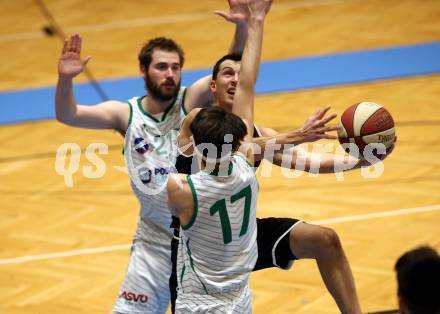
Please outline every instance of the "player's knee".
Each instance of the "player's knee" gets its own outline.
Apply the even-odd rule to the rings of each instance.
[[[297,228],[292,230],[290,234],[290,244],[292,253],[298,258],[313,258],[317,259],[324,258],[328,258],[342,252],[342,248],[341,243],[337,234],[333,229],[315,225],[303,224]]]
[[[334,230],[330,228],[323,228],[323,236],[324,240],[323,240],[326,246],[331,248],[334,249],[340,249],[341,247],[341,243],[338,235],[335,230]]]
[[[339,254],[342,250],[342,246],[338,235],[334,229],[328,228],[323,227],[321,231],[320,240],[320,244],[321,248],[320,249],[323,254],[327,256],[327,257],[332,255]]]

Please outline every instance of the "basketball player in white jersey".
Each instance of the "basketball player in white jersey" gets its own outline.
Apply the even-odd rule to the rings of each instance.
[[[198,152],[202,161],[202,171],[189,176],[182,175],[176,182],[172,178],[168,182],[169,202],[172,213],[180,218],[181,228],[177,266],[178,290],[175,313],[250,313],[252,309],[252,298],[248,283],[249,275],[255,264],[258,252],[256,238],[257,234],[256,223],[256,206],[258,191],[258,184],[251,163],[253,159],[249,149],[247,157],[237,151],[247,132],[245,123],[237,116],[224,110],[220,107],[209,107],[201,110],[191,123],[191,133],[197,146],[202,148],[204,143],[214,144],[208,151]],[[231,146],[231,150],[221,149],[225,144]],[[231,139],[224,144],[225,136]]]
[[[264,18],[269,10],[272,0],[252,0],[248,3],[250,14],[248,36],[243,56],[242,74],[236,88],[236,94],[231,114],[220,107],[205,108],[199,111],[190,123],[184,123],[179,138],[179,145],[186,144],[192,136],[194,140],[194,151],[201,160],[201,171],[191,175],[175,174],[168,182],[168,194],[171,211],[181,220],[181,230],[177,263],[178,285],[178,292],[175,313],[252,313],[252,297],[249,286],[249,275],[254,267],[258,255],[257,244],[256,208],[258,189],[258,185],[253,169],[253,149],[245,150],[245,155],[238,151],[242,141],[251,142],[253,135],[253,110],[254,88],[257,77],[261,51]]]
[[[141,204],[140,218],[134,239],[127,272],[114,311],[120,313],[166,313],[170,298],[168,281],[171,273],[170,246],[172,231],[170,227],[171,219],[164,196],[166,192],[164,186],[171,168],[174,164],[173,156],[169,148],[175,146],[175,133],[179,128],[187,112],[196,106],[204,106],[213,100],[212,93],[209,88],[210,76],[202,78],[186,89],[180,86],[181,71],[184,61],[183,51],[174,41],[164,38],[153,39],[143,47],[139,55],[140,70],[146,83],[147,96],[133,98],[127,103],[116,101],[108,101],[92,106],[78,105],[73,94],[73,78],[82,72],[90,57],[80,59],[82,40],[79,35],[74,35],[64,43],[58,67],[59,78],[56,91],[56,116],[59,121],[72,126],[96,129],[114,129],[125,135],[125,155],[130,155],[128,167],[131,172],[137,173],[137,177],[132,177],[132,187]],[[246,27],[247,11],[243,11],[244,0],[230,1],[230,12],[219,14],[237,25],[235,35],[230,51],[242,51],[244,43],[243,39],[247,32]],[[139,190],[139,186],[145,187],[144,191]]]

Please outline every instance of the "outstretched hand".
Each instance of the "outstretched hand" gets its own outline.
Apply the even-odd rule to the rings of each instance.
[[[250,14],[249,9],[247,4],[249,0],[228,0],[229,6],[229,12],[221,11],[222,10],[217,10],[213,13],[222,17],[228,21],[238,25],[247,25],[247,23],[249,19]]]
[[[283,144],[281,145],[292,144],[297,145],[308,142],[313,142],[317,141],[321,139],[336,139],[337,137],[333,135],[328,134],[327,132],[336,131],[339,129],[339,126],[326,126],[326,124],[335,118],[337,114],[332,114],[325,118],[326,113],[330,110],[330,105],[322,110],[318,110],[312,115],[307,119],[302,128],[297,129],[289,131],[285,133],[281,133],[276,136],[276,140],[277,144]]]
[[[304,142],[313,142],[322,139],[337,139],[337,137],[333,135],[327,134],[327,132],[336,131],[339,129],[339,126],[326,126],[327,123],[334,119],[337,115],[334,113],[327,117],[325,117],[326,113],[330,110],[331,106],[327,106],[327,107],[323,109],[319,109],[312,115],[306,120],[303,126],[300,130],[304,138]]]
[[[80,59],[82,40],[81,36],[79,34],[75,34],[70,37],[70,39],[64,41],[64,43],[59,61],[58,68],[58,72],[60,76],[68,78],[72,78],[76,76],[84,70],[84,68],[91,57],[88,56],[83,60]]]

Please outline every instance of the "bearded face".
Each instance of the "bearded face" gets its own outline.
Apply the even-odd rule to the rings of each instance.
[[[177,82],[172,78],[168,78],[161,82],[157,82],[147,73],[144,78],[145,82],[145,86],[149,96],[157,100],[162,101],[169,101],[177,97],[178,92],[180,88],[181,83],[180,78]]]
[[[181,73],[180,60],[178,54],[174,52],[159,50],[154,50],[152,57],[152,61],[148,69],[144,73],[144,77],[147,91],[149,96],[160,101],[170,101],[176,97],[180,88],[181,80]]]

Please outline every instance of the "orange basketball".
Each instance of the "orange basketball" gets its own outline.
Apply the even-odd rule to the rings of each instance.
[[[378,104],[373,102],[362,102],[351,106],[345,110],[341,117],[340,126],[338,133],[339,140],[341,144],[351,143],[356,144],[359,150],[359,155],[351,149],[347,149],[348,152],[356,157],[363,157],[364,151],[368,144],[373,144],[380,143],[385,145],[385,148],[389,148],[394,142],[395,134],[395,125],[392,116],[385,108]],[[374,152],[372,153],[377,156],[378,154]]]

